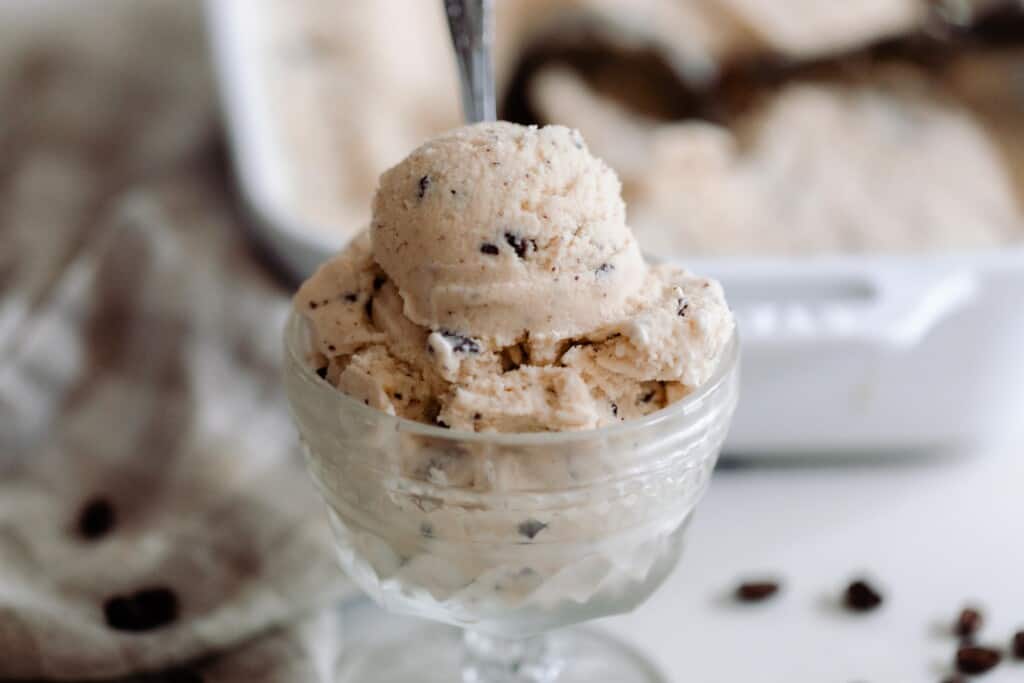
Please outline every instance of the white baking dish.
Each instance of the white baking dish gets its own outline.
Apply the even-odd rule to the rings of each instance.
[[[1005,432],[1007,426],[1024,417],[1024,246],[1011,249],[899,257],[853,256],[807,260],[734,258],[685,262],[690,269],[721,278],[739,321],[743,343],[741,402],[726,448],[735,453],[832,456],[871,452],[926,453],[978,444]],[[296,278],[305,277],[346,239],[285,212],[286,179],[265,81],[259,69],[258,16],[249,0],[209,0],[206,5],[210,38],[241,191],[252,212],[254,233]]]

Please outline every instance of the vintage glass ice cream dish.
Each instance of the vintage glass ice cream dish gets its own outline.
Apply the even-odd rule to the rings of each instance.
[[[311,473],[328,507],[342,567],[363,590],[390,612],[417,616],[465,629],[465,648],[459,652],[449,630],[429,623],[403,627],[401,638],[383,633],[343,658],[339,681],[550,681],[648,681],[660,679],[633,651],[591,631],[555,629],[636,608],[660,585],[679,558],[688,521],[709,480],[736,404],[738,380],[738,339],[733,335],[714,375],[689,396],[649,416],[594,430],[520,434],[462,432],[401,419],[367,407],[320,379],[309,362],[310,340],[306,323],[293,312],[286,330],[286,387]]]

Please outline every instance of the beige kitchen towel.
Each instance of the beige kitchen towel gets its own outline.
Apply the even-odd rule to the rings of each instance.
[[[336,599],[348,589],[335,564],[324,512],[301,463],[279,382],[280,333],[289,294],[249,245],[226,176],[196,2],[99,0],[83,3],[48,1],[0,4],[0,679],[94,679],[162,672],[143,681],[319,681],[340,644],[332,624]]]
[[[115,202],[103,227],[90,235],[89,246],[71,261],[45,303],[21,325],[0,372],[0,677],[95,678],[156,669],[229,648],[262,630],[320,606],[329,606],[346,589],[333,558],[323,512],[303,468],[279,384],[280,335],[288,302],[257,261],[217,197],[221,188],[198,168],[188,175],[138,187]]]

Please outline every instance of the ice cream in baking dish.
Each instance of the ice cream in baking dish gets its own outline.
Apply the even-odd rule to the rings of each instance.
[[[735,325],[718,283],[672,266],[646,264],[626,220],[616,173],[589,152],[578,132],[559,126],[527,127],[501,122],[463,127],[430,140],[382,176],[373,205],[372,225],[301,287],[294,304],[311,326],[317,370],[340,390],[380,410],[417,421],[472,431],[556,431],[594,428],[654,412],[689,393],[714,373]]]

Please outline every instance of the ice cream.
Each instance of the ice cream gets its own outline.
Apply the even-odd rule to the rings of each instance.
[[[594,428],[654,412],[692,391],[713,373],[733,332],[733,321],[718,283],[673,266],[647,266],[626,221],[618,178],[609,167],[590,153],[578,132],[560,126],[526,127],[500,122],[463,127],[429,141],[383,175],[374,201],[371,227],[302,285],[294,306],[311,324],[317,370],[342,391],[386,413],[468,431],[556,431]]]
[[[737,383],[733,321],[718,284],[673,266],[646,264],[626,221],[618,178],[570,128],[487,123],[454,130],[424,144],[380,178],[370,227],[305,283],[295,298],[296,314],[289,324],[286,384],[313,476],[329,506],[342,566],[378,602],[397,610],[517,638],[570,622],[634,608],[662,581],[679,555],[685,523],[704,489],[735,404]],[[700,399],[651,421],[636,420],[693,393]],[[453,430],[427,430],[386,419],[385,413]],[[586,431],[624,421],[622,430]],[[455,431],[503,432],[492,437]],[[343,393],[381,412],[367,411]]]
[[[581,77],[564,68],[548,68],[534,79],[533,96],[543,117],[579,125],[593,148],[616,169],[624,183],[632,227],[645,250],[661,254],[716,254],[799,255],[992,248],[1021,242],[1024,232],[1020,189],[1014,187],[1013,161],[1023,158],[1013,141],[1024,136],[1008,132],[1020,122],[1001,126],[981,110],[982,102],[997,103],[989,111],[1014,112],[1013,106],[987,95],[972,103],[969,96],[954,97],[919,68],[874,65],[867,76],[833,82],[791,83],[763,96],[726,126],[689,120],[666,122],[645,118],[591,88]],[[969,82],[984,91],[983,79],[975,72]]]

